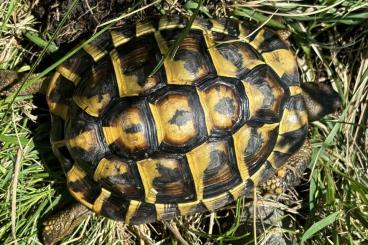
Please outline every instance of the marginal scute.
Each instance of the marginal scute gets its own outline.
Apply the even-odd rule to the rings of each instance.
[[[179,16],[173,15],[175,16],[163,16],[159,21],[158,28],[160,31],[163,30],[176,29],[180,29],[184,28],[187,24],[188,20],[187,19],[180,16]]]
[[[81,78],[77,73],[67,67],[63,65],[59,65],[61,66],[57,67],[57,72],[61,74],[63,77],[77,85]]]
[[[113,42],[111,38],[111,34],[107,32],[103,32],[105,33],[100,34],[98,38],[94,39],[89,43],[84,45],[83,47],[84,51],[85,51],[93,58],[94,62],[98,62],[101,59],[106,55],[108,54],[107,50],[111,50],[113,46]]]
[[[239,39],[244,40],[248,42],[251,40],[253,40],[257,34],[257,30],[258,26],[251,24],[253,23],[247,22],[240,22],[239,25]]]
[[[275,32],[268,30],[264,30],[262,35],[257,36],[256,40],[262,40],[256,48],[261,52],[263,58],[268,65],[277,73],[280,78],[282,78],[282,82],[288,86],[299,86],[299,76],[298,72],[297,63],[294,54],[290,51],[288,46]]]
[[[137,23],[136,26],[136,36],[138,37],[155,32],[157,27],[157,19],[148,19]]]
[[[252,183],[251,179],[247,179],[246,181],[230,189],[229,192],[232,196],[233,200],[237,200],[239,198],[243,196],[246,197],[252,197],[252,193],[254,186],[253,181]]]
[[[94,62],[93,58],[85,51],[82,49],[75,54],[70,58],[68,59],[57,68],[57,71],[65,78],[72,82],[76,85],[79,81],[81,77],[80,77]]]
[[[180,212],[177,206],[177,204],[172,203],[168,203],[160,204],[162,203],[159,203],[155,204],[155,205],[157,217],[157,220],[167,220],[172,219],[180,214]]]
[[[239,35],[239,22],[235,20],[227,18],[220,18],[218,19],[213,19],[211,20],[212,26],[211,31],[225,34],[236,37]]]
[[[258,50],[262,53],[270,52],[276,50],[288,50],[288,44],[283,40],[280,37],[277,33],[271,30],[267,29],[265,29],[265,31],[263,33],[264,38],[263,42],[259,44]]]
[[[289,153],[285,153],[277,151],[273,151],[269,156],[267,159],[267,161],[271,164],[273,168],[278,169],[282,167],[287,161],[291,155]]]
[[[300,93],[299,95],[293,96],[289,98],[284,107],[283,115],[280,122],[280,127],[279,132],[281,135],[285,133],[297,130],[308,124],[308,117],[304,103],[304,99]]]
[[[141,204],[141,201],[134,200],[130,200],[129,204],[126,210],[125,216],[125,220],[123,221],[127,224],[131,224],[132,223],[132,219],[133,217],[136,213],[138,209]]]
[[[135,38],[135,28],[129,25],[126,25],[126,26],[119,29],[115,29],[110,31],[112,41],[115,48],[130,41],[134,36]]]
[[[228,192],[226,192],[224,193],[211,198],[204,199],[203,202],[203,203],[209,211],[213,211],[230,203],[233,201],[234,201],[231,196]]]
[[[294,86],[299,85],[299,79],[297,69],[297,65],[295,57],[288,49],[279,49],[272,51],[263,53],[262,55],[265,61],[278,75],[286,85],[290,86]]]
[[[191,27],[192,29],[196,30],[200,30],[204,32],[208,33],[210,32],[213,25],[211,21],[208,19],[195,18],[195,19]]]
[[[286,162],[290,156],[299,150],[303,144],[307,136],[308,132],[308,120],[303,98],[301,94],[297,93],[296,95],[289,97],[284,106],[283,115],[280,122],[279,130],[279,134],[272,153],[270,155],[267,160],[275,169],[281,168]],[[297,91],[300,89],[292,89]]]
[[[90,44],[85,44],[83,47],[84,50],[92,57],[95,62],[99,61],[100,59],[104,57],[107,53],[106,51]]]
[[[51,122],[52,126],[50,136],[50,143],[53,144],[56,142],[59,142],[64,140],[64,130],[65,124],[64,126],[64,121],[61,117],[54,115],[56,114],[52,114],[50,115],[51,119]]]
[[[249,43],[251,46],[257,50],[259,50],[260,45],[264,42],[265,38],[264,33],[265,35],[266,30],[264,29],[260,29],[260,30],[253,34],[249,39],[250,42]]]
[[[121,221],[125,221],[126,215],[130,202],[130,201],[124,198],[118,197],[113,194],[115,193],[111,193],[107,198],[107,193],[103,193],[103,188],[101,191],[100,197],[99,197],[102,203],[100,204],[95,202],[96,207],[93,208],[99,208],[99,205],[101,205],[100,209],[99,214],[103,216],[108,217],[115,220]]]
[[[74,160],[71,157],[69,152],[66,147],[66,142],[64,139],[64,126],[65,128],[64,120],[60,117],[57,116],[53,114],[51,114],[51,120],[52,126],[50,134],[50,141],[53,153],[60,163],[64,173],[68,172],[71,168],[73,165]]]
[[[52,78],[49,85],[46,96],[48,105],[51,112],[65,120],[66,120],[68,114],[69,108],[68,103],[73,90],[75,89],[74,84],[66,79],[59,74],[61,73],[56,72]]]
[[[180,212],[180,215],[191,215],[197,213],[202,213],[208,211],[208,210],[201,201],[197,200],[198,201],[188,202],[178,203],[178,208]]]
[[[289,157],[298,151],[302,146],[308,134],[308,123],[306,122],[303,123],[301,119],[299,126],[298,123],[294,123],[290,129],[290,131],[283,131],[278,133],[280,133],[278,137],[273,151],[269,157],[268,160],[273,167],[277,169],[281,167],[285,164]],[[298,115],[294,114],[295,115],[291,115],[294,121]],[[286,118],[290,120],[290,113]],[[281,124],[288,123],[286,122],[281,122]],[[294,126],[298,126],[297,130]]]
[[[254,185],[254,186],[258,186],[268,179],[276,173],[276,169],[267,161],[265,161],[255,173],[251,176],[251,180],[253,181]]]
[[[308,134],[308,124],[306,124],[300,128],[296,130],[281,134],[279,136],[274,150],[277,151],[284,153],[292,154],[294,153],[301,147],[305,140]]]
[[[140,202],[130,220],[130,224],[135,225],[145,223],[151,223],[156,221],[157,219],[156,209],[154,204],[142,202]],[[131,203],[131,205],[133,201],[132,199]]]
[[[111,192],[103,188],[101,188],[101,192],[98,197],[93,204],[92,209],[96,214],[100,214],[104,203],[106,202],[111,195]]]

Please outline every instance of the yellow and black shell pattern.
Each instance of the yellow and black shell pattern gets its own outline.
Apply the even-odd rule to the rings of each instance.
[[[178,48],[174,58],[165,59],[156,73],[152,73],[187,24],[189,19],[182,17],[163,17],[146,20],[123,28],[112,29],[89,44],[57,68],[48,88],[47,99],[52,118],[51,140],[53,151],[61,163],[67,179],[68,190],[80,202],[96,213],[110,218],[132,224],[139,224],[172,218],[176,216],[215,210],[245,195],[250,195],[253,187],[263,182],[272,175],[302,146],[307,134],[307,115],[302,97],[295,58],[285,42],[273,31],[230,19],[196,19]]]

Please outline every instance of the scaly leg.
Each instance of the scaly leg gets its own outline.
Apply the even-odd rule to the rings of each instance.
[[[295,154],[291,156],[285,164],[276,173],[276,175],[266,181],[261,187],[265,192],[275,194],[280,194],[285,192],[285,190],[291,187],[294,187],[300,184],[301,178],[304,172],[311,160],[312,149],[310,143],[307,139],[303,145]]]
[[[48,218],[43,224],[44,226],[42,234],[44,244],[54,244],[69,234],[74,231],[74,229],[82,223],[88,216],[92,215],[92,212],[88,208],[81,204],[76,203],[57,213]]]

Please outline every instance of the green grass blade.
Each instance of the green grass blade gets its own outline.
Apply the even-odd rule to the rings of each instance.
[[[337,220],[337,219],[340,215],[340,211],[337,211],[329,215],[323,219],[315,223],[310,227],[306,230],[302,236],[301,241],[302,244],[307,241],[307,240],[313,236],[319,231],[323,229]]]
[[[52,42],[49,44],[48,44],[49,42],[44,40],[37,32],[30,31],[26,31],[24,34],[26,38],[38,46],[42,48],[46,48],[50,53],[56,52],[58,49],[58,48],[54,42]]]
[[[269,17],[262,14],[256,12],[252,10],[243,8],[238,8],[234,10],[234,15],[243,17],[247,17],[259,23],[262,23],[267,22],[266,25],[274,28],[281,29],[285,29],[286,27],[285,25],[280,22],[273,19],[269,19]]]
[[[311,176],[312,176],[316,166],[318,160],[327,147],[334,143],[334,139],[337,134],[342,126],[342,123],[336,123],[335,125],[328,136],[319,149],[317,153],[312,160],[311,169]],[[348,108],[345,108],[345,109],[339,118],[338,122],[343,122],[348,112]]]

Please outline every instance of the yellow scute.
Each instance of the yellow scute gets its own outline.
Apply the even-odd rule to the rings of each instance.
[[[285,73],[288,74],[293,74],[296,68],[296,63],[294,55],[288,50],[284,49],[279,49],[271,52],[263,53],[262,55],[268,65],[270,65],[281,78]]]
[[[82,109],[92,116],[97,117],[99,116],[101,110],[110,102],[111,98],[109,94],[101,94],[103,95],[98,95],[90,97],[85,97],[77,96],[73,97],[74,102]],[[101,100],[100,96],[101,97],[103,98]]]
[[[68,139],[67,144],[71,147],[78,147],[88,152],[93,150],[94,149],[96,144],[95,142],[98,142],[98,140],[95,134],[94,130],[87,130],[89,131],[85,131],[74,137],[75,138]]]

